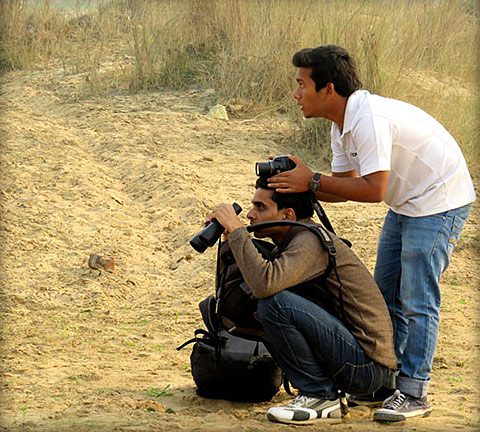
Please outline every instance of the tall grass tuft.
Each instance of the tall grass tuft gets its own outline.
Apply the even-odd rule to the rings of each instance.
[[[478,69],[477,62],[479,4],[474,0],[425,1],[353,0],[320,1],[258,0],[106,0],[83,16],[66,16],[55,10],[48,0],[2,0],[0,4],[1,48],[0,65],[3,69],[24,67],[58,61],[66,73],[84,73],[90,90],[103,91],[118,88],[134,91],[163,88],[187,88],[193,86],[215,88],[220,103],[240,103],[252,113],[279,112],[288,114],[296,126],[295,132],[289,139],[293,152],[303,148],[317,160],[328,159],[329,124],[322,120],[303,120],[292,98],[295,71],[291,63],[292,55],[299,49],[332,43],[345,46],[357,60],[364,87],[370,91],[405,100],[422,107],[444,123],[459,141],[470,163],[478,157],[478,106],[476,102]]]
[[[32,3],[22,0],[1,0],[0,5],[0,70],[16,69],[27,67],[39,62],[45,62],[55,55],[63,41],[64,28],[65,22],[63,15],[58,10],[53,8],[49,1]]]

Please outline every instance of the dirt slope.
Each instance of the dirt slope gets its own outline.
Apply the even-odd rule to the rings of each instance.
[[[275,140],[290,126],[280,118],[232,119],[228,122],[209,118],[204,113],[217,101],[214,91],[161,92],[132,95],[116,94],[100,97],[82,96],[83,76],[65,76],[57,69],[8,73],[2,77],[0,216],[1,259],[0,289],[1,349],[1,422],[4,430],[84,431],[182,430],[211,431],[262,431],[287,430],[266,420],[264,413],[269,404],[255,405],[206,400],[196,396],[189,369],[189,348],[177,353],[174,348],[193,335],[201,320],[196,303],[212,292],[214,251],[199,255],[187,243],[200,227],[204,216],[214,203],[238,201],[246,210],[253,191],[254,163],[273,153],[282,153]],[[442,328],[430,397],[436,409],[429,419],[413,420],[405,425],[389,425],[388,430],[477,430],[478,414],[478,247],[474,234],[478,215],[478,205],[443,282]],[[386,206],[348,203],[325,207],[339,232],[353,241],[355,249],[372,270],[375,258],[375,246]],[[340,424],[324,426],[329,430],[382,430],[386,427],[371,422],[368,410],[358,409]],[[115,257],[116,267],[112,273],[87,268],[89,253]],[[273,401],[284,401],[288,397],[282,392]]]

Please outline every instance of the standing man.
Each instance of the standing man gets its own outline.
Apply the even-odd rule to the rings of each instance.
[[[333,155],[331,176],[315,173],[297,157],[290,157],[297,165],[295,169],[281,173],[269,179],[269,186],[286,193],[314,190],[319,200],[333,202],[350,200],[362,202],[386,202],[390,208],[385,219],[378,245],[375,279],[387,303],[393,323],[396,353],[399,360],[399,372],[394,393],[383,402],[383,407],[374,413],[375,420],[400,421],[410,417],[429,415],[431,408],[426,399],[438,332],[440,300],[439,279],[448,266],[452,251],[468,216],[475,197],[473,185],[465,160],[456,141],[440,123],[419,108],[403,102],[374,95],[361,89],[354,61],[345,49],[334,45],[300,50],[293,57],[298,85],[294,95],[306,118],[322,117],[332,121],[331,144]]]

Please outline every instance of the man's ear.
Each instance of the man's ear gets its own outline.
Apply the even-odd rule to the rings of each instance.
[[[295,221],[297,220],[295,212],[293,208],[286,208],[284,214],[286,220],[290,220]]]
[[[335,90],[335,87],[333,83],[329,82],[330,83],[327,83],[325,87],[326,91],[326,93],[330,95],[334,94]]]

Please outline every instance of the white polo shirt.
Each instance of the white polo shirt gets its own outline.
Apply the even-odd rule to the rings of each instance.
[[[363,89],[355,92],[348,98],[342,133],[334,122],[330,133],[333,155],[332,172],[343,172],[355,169],[360,176],[380,171],[390,171],[385,201],[393,211],[405,215],[415,217],[431,215],[460,207],[473,202],[475,198],[473,183],[461,150],[455,140],[443,126],[431,116],[415,106],[396,100],[373,95]]]

